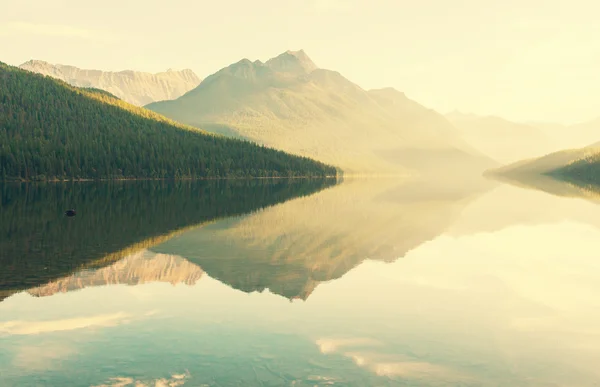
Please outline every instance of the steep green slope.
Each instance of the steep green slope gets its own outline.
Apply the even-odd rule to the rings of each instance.
[[[464,170],[467,165],[471,170],[490,168],[494,163],[476,151],[461,139],[460,134],[443,116],[411,100],[398,91],[391,89],[366,91],[334,71],[317,68],[303,51],[284,53],[264,63],[245,59],[231,65],[206,78],[199,86],[175,100],[158,102],[145,106],[149,109],[184,123],[225,134],[248,139],[296,154],[306,156],[341,167],[345,172],[354,173],[404,174],[413,172],[421,165],[411,156],[408,161],[404,155],[418,153],[420,158],[437,161],[438,171]],[[451,149],[457,157],[449,162],[446,156]]]
[[[217,136],[178,124],[150,111],[130,105],[100,92],[83,90],[59,81],[0,63],[0,180],[86,179],[135,178],[183,178],[313,176],[336,175],[336,168],[302,157],[292,156],[283,152],[247,142]]]

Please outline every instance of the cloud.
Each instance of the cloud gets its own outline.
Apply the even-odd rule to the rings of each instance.
[[[0,334],[17,335],[33,335],[45,333],[66,331],[96,327],[110,327],[122,324],[128,323],[131,315],[122,312],[120,313],[99,315],[88,317],[82,317],[60,320],[38,321],[21,321],[17,320],[0,323]]]
[[[29,35],[40,36],[66,37],[100,41],[111,41],[115,39],[115,36],[111,33],[88,29],[75,26],[58,24],[42,24],[17,21],[3,24],[0,24],[0,37]]]

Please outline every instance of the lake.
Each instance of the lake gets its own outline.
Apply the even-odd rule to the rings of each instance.
[[[381,178],[345,180],[288,180],[28,184],[0,186],[0,386],[426,386],[600,386],[600,263],[597,245],[600,238],[600,206],[591,200],[559,196],[482,179],[471,182],[402,181]],[[76,217],[63,216],[68,208],[77,208]]]

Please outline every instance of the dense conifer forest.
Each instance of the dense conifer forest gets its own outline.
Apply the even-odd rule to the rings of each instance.
[[[211,134],[177,123],[150,111],[129,104],[100,91],[72,87],[63,82],[0,63],[0,180],[22,180],[124,179],[133,178],[149,179],[196,178],[282,177],[319,177],[336,175],[336,168],[307,158],[292,155],[252,143]]]
[[[589,155],[548,173],[550,176],[582,186],[590,185],[596,187],[600,186],[600,152]]]

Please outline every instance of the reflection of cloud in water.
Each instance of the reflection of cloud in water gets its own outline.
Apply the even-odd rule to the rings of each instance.
[[[368,346],[366,347],[383,345],[382,343],[376,340],[368,338],[347,338],[343,339],[337,338],[339,339],[318,339],[316,342],[318,346],[320,351],[324,354],[334,353],[340,349],[346,347],[357,347]]]
[[[427,385],[457,385],[454,383],[473,381],[471,378],[447,367],[434,364],[429,362],[409,361],[403,361],[399,359],[390,358],[386,359],[371,358],[360,356],[361,363],[356,364],[362,367],[368,369],[379,376],[383,376],[393,379],[399,379],[418,380]],[[356,359],[356,355],[352,354],[345,354],[345,356]]]
[[[597,365],[600,353],[600,263],[596,247],[600,234],[598,228],[585,224],[564,221],[546,225],[505,227],[501,231],[454,237],[443,236],[410,253],[396,270],[391,269],[381,274],[393,281],[399,281],[406,285],[420,301],[429,305],[422,313],[433,323],[447,330],[446,337],[455,341],[452,345],[463,345],[455,340],[462,338],[478,346],[482,352],[499,353],[510,362],[521,365],[516,374],[544,382],[552,381],[560,385],[597,385],[587,383],[600,377]],[[464,326],[469,326],[469,338],[465,333]],[[490,345],[485,345],[487,338],[493,338]],[[538,372],[541,364],[546,366]]]
[[[97,385],[92,387],[125,387],[129,386],[142,387],[176,387],[183,386],[187,382],[190,377],[189,371],[182,374],[173,374],[168,378],[151,379],[151,380],[136,379],[129,377],[116,377],[111,379],[103,384]]]
[[[352,360],[358,366],[367,369],[379,376],[427,381],[457,382],[470,380],[471,378],[448,367],[394,353],[385,353],[387,348],[383,342],[369,338],[341,338],[329,339],[318,339],[316,343],[323,354],[333,354],[337,353]],[[374,351],[372,347],[377,347],[380,351]]]
[[[375,373],[381,376],[395,377],[412,378],[433,378],[446,380],[450,379],[453,380],[462,379],[459,374],[447,368],[427,362],[408,361],[384,362],[379,363],[375,360],[367,360]]]
[[[42,371],[51,369],[55,365],[70,356],[77,353],[76,348],[62,343],[44,342],[43,345],[28,345],[19,347],[16,352],[12,364],[13,367],[24,369],[31,371]]]
[[[122,312],[117,313],[100,315],[86,317],[78,317],[69,319],[42,321],[7,321],[0,323],[0,334],[17,335],[31,335],[55,332],[68,331],[88,328],[105,327],[111,327],[131,322],[132,315]]]

